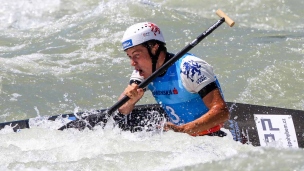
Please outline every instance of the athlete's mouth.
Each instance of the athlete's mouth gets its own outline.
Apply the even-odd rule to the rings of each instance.
[[[141,75],[142,77],[143,71],[144,70],[139,69],[138,68],[139,75]]]
[[[141,74],[142,76],[143,70],[137,67],[135,67],[135,71],[136,69],[140,76]]]

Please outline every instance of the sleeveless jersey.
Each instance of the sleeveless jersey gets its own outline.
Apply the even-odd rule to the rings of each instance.
[[[162,76],[158,77],[149,84],[148,88],[152,93],[156,101],[161,105],[168,115],[171,122],[177,125],[181,125],[195,120],[205,114],[209,110],[198,93],[200,90],[210,83],[215,82],[220,90],[220,86],[213,72],[213,68],[209,64],[202,60],[190,54],[185,54],[184,56],[167,69],[166,73]],[[217,131],[222,127],[219,125],[196,135],[202,135]],[[137,72],[133,72],[131,78],[140,77]]]
[[[170,117],[172,123],[180,125],[190,122],[200,117],[204,114],[209,110],[204,103],[200,95],[196,92],[189,92],[184,86],[182,80],[186,78],[180,78],[184,75],[188,74],[190,82],[192,78],[192,80],[197,82],[207,80],[211,80],[206,83],[215,81],[214,74],[206,74],[201,72],[200,76],[197,80],[193,80],[195,72],[199,72],[201,65],[194,62],[190,64],[184,60],[188,56],[193,56],[189,54],[186,54],[169,68],[164,76],[160,77],[157,77],[154,81],[150,83],[148,87],[151,92],[158,103],[162,105],[162,106]],[[213,78],[206,78],[211,76]]]

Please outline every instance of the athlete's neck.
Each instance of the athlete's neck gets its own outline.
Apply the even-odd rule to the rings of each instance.
[[[174,55],[175,54],[169,53],[167,52],[165,56],[165,58],[162,63],[162,65],[163,65],[171,59]],[[159,75],[159,77],[161,77],[165,75],[167,70],[165,72]]]

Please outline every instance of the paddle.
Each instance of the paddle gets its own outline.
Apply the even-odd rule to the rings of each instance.
[[[139,84],[139,88],[144,88],[150,84],[153,80],[166,70],[180,58],[194,47],[217,28],[224,22],[226,22],[231,28],[234,24],[234,21],[229,18],[225,13],[220,10],[216,10],[216,14],[222,18],[215,23],[208,29],[200,35],[185,47],[172,58],[163,65],[157,70],[149,77],[141,83]],[[105,112],[92,114],[80,120],[78,119],[74,121],[69,122],[68,124],[58,129],[61,130],[68,128],[77,128],[81,130],[85,128],[86,127],[90,128],[90,129],[97,125],[100,125],[101,123],[106,124],[107,122],[108,117],[120,107],[130,99],[128,96],[124,96],[124,97],[107,110]]]

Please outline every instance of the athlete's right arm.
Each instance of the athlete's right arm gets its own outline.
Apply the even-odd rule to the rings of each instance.
[[[135,104],[141,99],[144,93],[144,91],[143,89],[138,87],[138,83],[139,85],[143,80],[143,78],[139,75],[137,71],[133,71],[133,72],[130,79],[130,83],[126,88],[122,94],[120,95],[119,100],[123,98],[124,96],[128,96],[130,99],[123,105],[118,109],[120,113],[127,115],[127,114],[131,113],[134,108]]]
[[[119,112],[126,115],[130,113],[133,109],[135,105],[142,97],[144,93],[144,91],[141,87],[140,89],[137,84],[133,83],[130,85],[128,85],[124,92],[121,95],[119,99],[123,98],[125,95],[129,97],[130,99],[123,105],[119,108]]]

